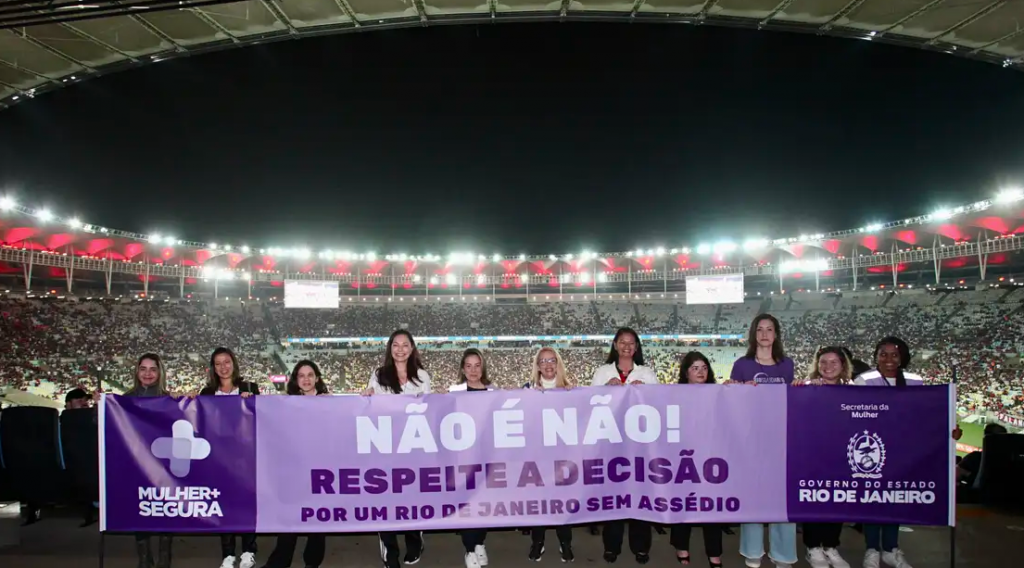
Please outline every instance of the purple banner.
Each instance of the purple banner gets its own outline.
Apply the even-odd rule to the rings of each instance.
[[[942,525],[951,523],[952,446],[951,387],[890,388],[687,385],[658,385],[543,391],[464,392],[420,397],[200,397],[194,400],[140,399],[106,396],[101,407],[101,530],[172,532],[359,532],[384,530],[556,525],[634,518],[664,523],[687,522],[871,521]]]

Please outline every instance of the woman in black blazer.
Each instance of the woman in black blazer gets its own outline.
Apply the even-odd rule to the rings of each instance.
[[[306,396],[316,396],[329,394],[320,369],[312,360],[301,360],[294,367],[291,373],[286,388],[287,395]],[[300,535],[296,533],[287,533],[278,535],[276,545],[263,568],[290,568],[298,540]],[[303,555],[304,566],[308,568],[319,568],[325,558],[325,534],[321,533],[306,534],[306,543]]]
[[[206,387],[200,391],[200,395],[228,396],[235,395],[245,398],[258,394],[258,386],[254,383],[242,380],[237,359],[233,351],[225,347],[218,347],[212,354],[210,359],[209,376]],[[255,534],[241,534],[242,553],[239,559],[239,568],[254,568],[256,563],[255,556],[257,550]],[[234,534],[221,534],[222,566],[233,566],[236,556],[236,539]]]

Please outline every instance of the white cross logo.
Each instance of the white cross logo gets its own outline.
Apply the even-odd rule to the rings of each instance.
[[[202,460],[209,456],[211,451],[210,443],[206,439],[195,437],[195,432],[191,424],[185,420],[177,420],[172,426],[172,436],[159,438],[153,441],[151,445],[151,451],[154,456],[161,459],[169,459],[170,471],[175,477],[184,477],[189,474],[192,460]]]

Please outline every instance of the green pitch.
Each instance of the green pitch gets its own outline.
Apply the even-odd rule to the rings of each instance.
[[[984,426],[978,424],[960,423],[960,427],[963,432],[960,442],[969,445],[981,448],[982,444]],[[958,452],[959,455],[965,455],[961,452]]]

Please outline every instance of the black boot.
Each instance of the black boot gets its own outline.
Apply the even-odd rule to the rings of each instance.
[[[145,540],[137,540],[136,542],[138,561],[138,568],[153,568],[153,562],[150,541],[147,537]]]
[[[156,568],[170,568],[171,564],[172,541],[172,537],[168,535],[161,535],[158,540],[158,551]]]

